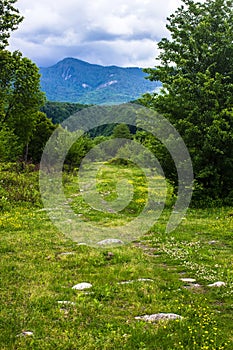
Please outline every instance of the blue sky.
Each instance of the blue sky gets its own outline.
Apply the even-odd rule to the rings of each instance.
[[[27,0],[18,0],[15,5],[24,17],[24,21],[20,25],[18,30],[12,34],[10,41],[10,50],[20,50],[23,54],[31,59],[39,66],[49,66],[66,57],[75,57],[93,63],[107,65],[151,67],[156,65],[155,58],[158,54],[157,43],[161,38],[170,35],[166,29],[166,18],[180,6],[182,0],[96,0],[41,0],[37,1]]]

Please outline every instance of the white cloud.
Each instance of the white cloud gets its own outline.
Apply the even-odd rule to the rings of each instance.
[[[42,0],[38,1],[24,0],[18,0],[15,6],[19,8],[20,12],[25,18],[19,29],[12,34],[10,49],[14,50],[18,49],[39,65],[50,65],[67,56],[76,57],[94,63],[107,65],[112,64],[126,66],[154,66],[157,53],[156,43],[163,37],[168,35],[166,28],[166,19],[180,4],[182,0],[143,0],[116,0],[112,3],[108,0],[99,0],[95,2],[91,0]]]

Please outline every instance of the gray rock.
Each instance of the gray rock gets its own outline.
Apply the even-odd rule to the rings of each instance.
[[[190,278],[180,278],[181,281],[189,283],[193,283],[196,282],[196,279]]]
[[[169,320],[182,319],[182,316],[172,313],[159,313],[157,314],[153,314],[149,315],[139,316],[135,317],[136,320],[140,320],[153,323],[156,322],[158,322],[162,320]]]
[[[58,301],[58,304],[67,305],[75,305],[75,303],[70,301]]]
[[[78,290],[82,290],[89,289],[92,287],[92,284],[85,282],[81,282],[83,283],[80,283],[72,287],[72,289]]]
[[[107,245],[124,244],[124,242],[118,239],[114,239],[110,238],[111,239],[107,239],[97,242],[98,245]]]
[[[226,283],[221,281],[218,281],[214,283],[207,285],[210,287],[217,287],[226,286]]]
[[[119,285],[128,284],[135,282],[135,280],[127,280],[129,281],[124,281],[116,283]]]
[[[141,282],[146,281],[153,282],[153,279],[145,278],[140,278],[135,281],[143,281]]]
[[[215,240],[210,241],[208,243],[209,245],[213,245],[217,243],[217,241]]]
[[[24,331],[20,334],[16,336],[25,336],[23,337],[29,336],[33,336],[33,332],[29,331]]]
[[[59,256],[64,256],[73,255],[76,253],[72,252],[62,252],[64,253],[60,253]]]

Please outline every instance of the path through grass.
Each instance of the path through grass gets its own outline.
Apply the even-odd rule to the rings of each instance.
[[[58,232],[42,209],[17,206],[1,214],[0,222],[1,238],[0,246],[1,260],[1,278],[0,349],[56,349],[69,350],[84,349],[88,350],[127,349],[154,350],[195,349],[233,349],[232,321],[233,317],[233,254],[232,247],[233,217],[231,208],[204,210],[190,210],[180,226],[169,235],[164,233],[170,210],[165,210],[158,223],[143,237],[137,242],[114,248],[93,248],[75,243]],[[136,316],[162,312],[180,314],[184,319],[155,324],[135,320]],[[70,204],[77,208],[81,204],[76,197],[72,197],[74,183],[67,182],[67,194],[74,201]],[[80,282],[89,282],[94,286],[87,291],[78,291],[71,288]],[[181,278],[194,278],[200,286],[192,288],[192,284],[181,281]],[[225,286],[212,288],[207,285],[217,281],[226,282]],[[103,194],[109,195],[109,189],[104,190],[102,185]],[[22,335],[26,331],[31,331],[33,335]],[[58,301],[69,301],[73,304],[62,303]],[[124,281],[134,281],[130,283],[120,284]],[[142,278],[149,281],[137,281]]]

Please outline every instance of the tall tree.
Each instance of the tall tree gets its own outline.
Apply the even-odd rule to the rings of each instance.
[[[113,138],[122,138],[131,139],[132,137],[131,132],[130,134],[130,130],[128,126],[128,125],[121,123],[123,124],[119,124],[114,127],[113,132]]]
[[[35,129],[29,143],[28,155],[29,159],[33,161],[33,163],[39,163],[45,146],[50,137],[57,126],[52,123],[51,119],[48,118],[45,113],[41,112],[37,112],[36,122],[35,125]]]
[[[24,152],[25,159],[27,158],[28,148],[28,144],[35,128],[39,108],[44,104],[44,95],[40,89],[40,77],[37,66],[27,58],[24,58],[20,52],[15,52],[11,53],[5,50],[0,50],[0,127],[4,125],[14,132],[25,151]]]
[[[195,194],[199,199],[201,194],[216,199],[220,197],[223,199],[227,197],[233,199],[233,184],[232,180],[233,166],[233,2],[228,0],[207,0],[201,3],[191,0],[182,0],[183,4],[176,12],[169,17],[167,27],[171,35],[171,39],[163,38],[158,45],[160,50],[160,65],[153,69],[146,69],[150,80],[158,80],[162,82],[163,88],[159,94],[145,95],[141,102],[148,107],[155,109],[169,119],[180,133],[189,149],[193,163],[196,183]]]
[[[8,44],[8,40],[10,36],[11,31],[13,31],[17,29],[19,24],[23,19],[23,18],[19,13],[18,9],[16,9],[13,5],[18,1],[16,0],[0,0],[0,49],[4,49]]]
[[[18,141],[20,148],[24,149],[24,158],[27,159],[29,142],[34,130],[38,116],[38,111],[44,102],[44,95],[40,90],[40,78],[39,71],[36,65],[27,58],[23,58],[21,53],[17,51],[10,53],[6,48],[11,32],[17,29],[19,24],[23,19],[18,10],[14,6],[17,0],[0,0],[0,130],[6,134],[9,130],[9,140],[12,136],[12,132],[15,135]]]

